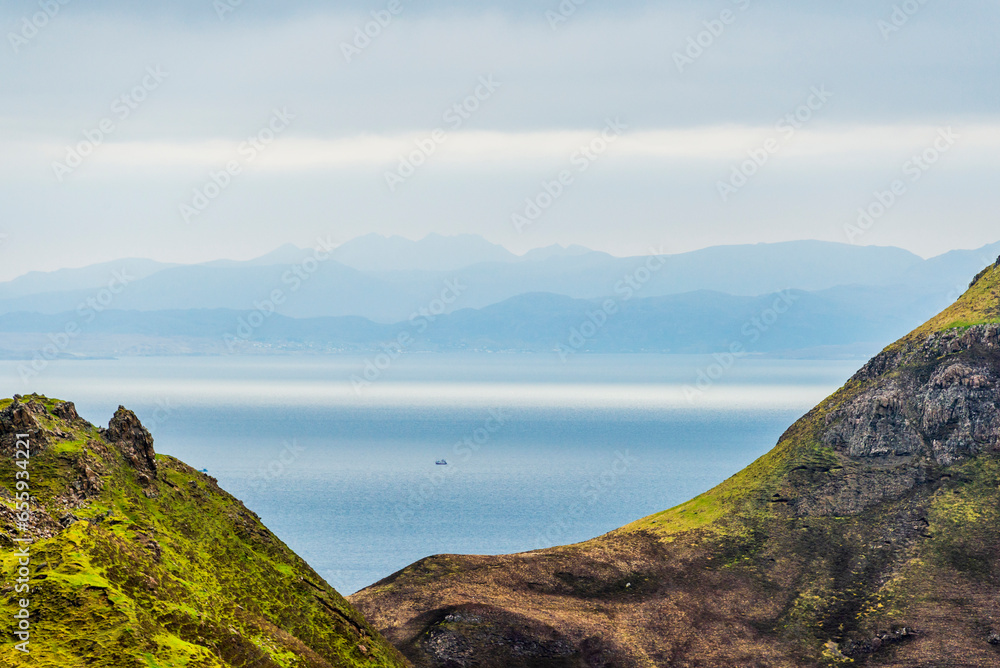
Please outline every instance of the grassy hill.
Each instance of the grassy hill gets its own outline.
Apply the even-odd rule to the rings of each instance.
[[[418,666],[655,666],[767,668],[841,665],[944,668],[1000,666],[1000,324],[1000,262],[984,271],[956,304],[870,361],[847,384],[792,426],[772,451],[721,485],[688,502],[582,544],[502,557],[444,555],[425,559],[353,596],[351,600]]]
[[[107,429],[99,429],[78,417],[73,405],[38,395],[0,401],[0,652],[0,666],[151,668],[256,668],[401,666],[406,663],[360,614],[262,524],[257,516],[217,486],[216,481],[173,458],[155,455],[150,434],[130,411],[120,408]],[[21,600],[26,598],[30,637],[26,655],[15,646],[25,639],[15,637]],[[30,517],[19,517],[16,494],[30,495]],[[31,454],[28,464],[18,467],[18,450]],[[19,434],[28,434],[27,448],[18,446]],[[27,544],[30,557],[19,552]]]

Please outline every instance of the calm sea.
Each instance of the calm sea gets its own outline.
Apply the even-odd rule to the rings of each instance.
[[[423,557],[440,553],[511,553],[584,540],[679,503],[719,483],[770,449],[787,426],[846,380],[860,362],[744,359],[724,365],[711,357],[655,355],[580,355],[564,363],[555,355],[407,355],[393,361],[362,387],[351,382],[352,375],[364,378],[365,358],[351,356],[297,357],[161,358],[54,362],[27,383],[20,381],[17,362],[0,362],[8,395],[36,391],[75,402],[81,414],[96,424],[106,424],[119,404],[135,410],[155,435],[156,449],[207,471],[258,514],[270,528],[343,594],[352,593]]]

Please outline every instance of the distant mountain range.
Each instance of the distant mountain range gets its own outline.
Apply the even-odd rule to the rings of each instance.
[[[714,247],[688,253],[620,258],[578,246],[540,248],[519,256],[476,235],[430,236],[418,241],[369,234],[322,253],[289,245],[251,261],[222,260],[196,265],[171,265],[137,258],[48,273],[31,273],[0,285],[0,353],[12,358],[31,354],[52,334],[76,324],[81,334],[59,355],[282,350],[376,350],[408,333],[407,349],[422,350],[553,351],[567,345],[574,352],[713,352],[743,341],[754,352],[818,351],[827,354],[868,354],[875,343],[899,336],[949,304],[988,261],[1000,254],[1000,242],[975,251],[954,251],[926,260],[901,249],[810,241]],[[794,296],[788,310],[754,337],[744,332],[782,296]],[[612,312],[599,314],[607,301]]]

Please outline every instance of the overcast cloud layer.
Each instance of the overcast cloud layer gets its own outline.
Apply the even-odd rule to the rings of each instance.
[[[748,0],[705,2],[563,2],[509,2],[399,2],[397,15],[387,13],[393,3],[188,1],[150,8],[133,2],[36,2],[0,2],[0,207],[0,277],[131,256],[187,262],[262,254],[287,241],[307,246],[319,235],[345,240],[371,231],[417,238],[428,233],[476,232],[517,252],[552,243],[577,243],[619,254],[688,250],[709,245],[809,238],[904,247],[925,256],[998,241],[1000,7],[995,2],[926,0],[813,3]],[[367,25],[374,38],[358,38],[375,13],[387,26]],[[400,170],[400,156],[422,165]]]

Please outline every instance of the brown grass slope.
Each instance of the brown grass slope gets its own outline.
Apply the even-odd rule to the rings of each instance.
[[[967,294],[945,312],[869,361],[846,385],[792,426],[771,452],[714,489],[682,505],[582,544],[501,557],[443,555],[425,559],[351,597],[352,602],[418,666],[594,666],[641,666],[766,668],[837,665],[946,668],[1000,666],[1000,324],[1000,262],[979,275]]]

